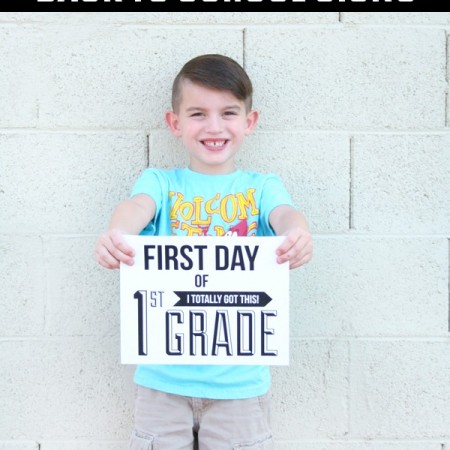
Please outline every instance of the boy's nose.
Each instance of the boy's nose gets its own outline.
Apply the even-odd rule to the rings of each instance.
[[[211,133],[218,133],[222,131],[223,127],[222,120],[220,116],[210,116],[207,123],[207,127],[206,131],[210,132]]]

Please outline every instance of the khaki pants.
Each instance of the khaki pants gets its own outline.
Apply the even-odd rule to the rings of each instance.
[[[190,450],[194,449],[203,450],[269,450],[273,449],[269,415],[270,404],[270,394],[247,399],[231,400],[214,400],[179,396],[137,386],[135,409],[135,426],[130,443],[130,450]]]

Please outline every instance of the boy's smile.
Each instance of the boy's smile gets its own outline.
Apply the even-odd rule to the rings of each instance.
[[[228,141],[226,140],[213,140],[209,139],[202,142],[205,147],[207,147],[208,150],[213,151],[217,151],[222,150],[225,145]]]
[[[189,153],[191,170],[207,174],[226,174],[234,171],[234,156],[240,147],[245,136],[251,134],[258,119],[258,113],[254,111],[246,112],[244,101],[239,100],[229,91],[213,90],[184,80],[182,89],[181,102],[177,112],[167,112],[166,120],[173,134],[181,138]]]

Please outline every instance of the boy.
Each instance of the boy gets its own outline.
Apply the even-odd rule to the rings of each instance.
[[[246,136],[251,134],[258,120],[258,113],[252,109],[252,84],[243,68],[233,60],[221,55],[202,55],[186,63],[174,80],[172,94],[172,111],[166,113],[166,121],[172,133],[181,139],[189,154],[189,167],[182,169],[168,170],[146,169],[136,183],[130,198],[118,205],[112,216],[109,228],[99,239],[96,249],[96,259],[105,268],[116,269],[122,263],[133,265],[133,252],[124,241],[122,234],[179,235],[185,236],[232,235],[285,235],[284,239],[274,256],[280,264],[288,261],[292,270],[310,261],[312,254],[312,240],[305,217],[293,208],[290,198],[277,176],[237,170],[234,164],[234,157]],[[200,450],[263,449],[273,448],[269,419],[269,399],[270,377],[269,368],[264,366],[182,366],[145,365],[137,367],[135,378],[137,389],[134,432],[131,441],[131,449],[187,450],[193,447],[196,434]]]

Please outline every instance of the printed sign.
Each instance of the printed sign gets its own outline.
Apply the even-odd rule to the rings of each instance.
[[[121,265],[120,273],[121,293],[121,359],[123,364],[252,364],[285,365],[289,364],[289,264],[277,264],[275,251],[282,241],[283,237],[175,237],[125,236],[126,240],[136,251],[134,266]]]

